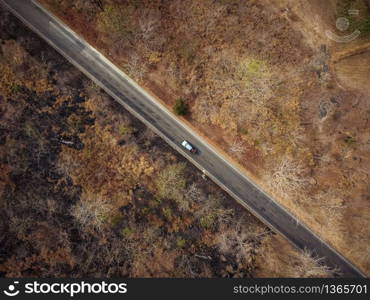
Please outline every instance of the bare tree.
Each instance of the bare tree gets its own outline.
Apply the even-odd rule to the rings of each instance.
[[[299,263],[298,263],[290,276],[294,278],[300,278],[323,277],[332,277],[334,274],[339,272],[339,270],[330,268],[323,263],[323,259],[316,255],[312,251],[305,249],[299,253],[299,259]]]
[[[183,163],[178,163],[167,166],[164,170],[163,169],[160,173],[156,181],[157,189],[157,193],[159,197],[164,198],[172,199],[177,203],[179,208],[183,210],[188,210],[189,206],[189,202],[185,196],[185,190],[187,181],[185,175],[185,169],[186,165]]]
[[[111,212],[112,208],[108,200],[98,197],[94,195],[83,195],[79,201],[71,208],[71,213],[77,220],[85,230],[92,228],[98,232],[102,232],[105,224],[106,224],[106,219],[110,212]]]
[[[140,57],[136,54],[135,54],[131,56],[125,67],[129,76],[131,76],[133,79],[138,81],[142,80],[142,79],[146,72],[146,68],[142,62],[141,63]]]
[[[230,152],[236,154],[237,156],[241,156],[244,152],[245,151],[245,147],[242,141],[238,140],[234,140],[234,141],[230,148]]]

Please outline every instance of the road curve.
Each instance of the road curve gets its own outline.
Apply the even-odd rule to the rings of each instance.
[[[0,0],[1,4],[7,8],[31,29],[39,35],[87,76],[100,86],[118,102],[139,119],[164,139],[167,143],[184,156],[198,168],[205,171],[211,179],[274,231],[283,235],[296,247],[302,249],[308,249],[324,259],[325,263],[332,267],[339,268],[343,277],[367,277],[361,271],[329,245],[322,240],[262,190],[216,150],[154,99],[127,76],[85,41],[49,12],[42,8],[36,1],[26,0]],[[199,154],[191,155],[179,146],[184,138],[197,147]]]

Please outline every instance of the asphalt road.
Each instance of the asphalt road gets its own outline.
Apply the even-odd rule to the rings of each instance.
[[[301,249],[307,248],[325,259],[325,263],[333,267],[339,267],[344,277],[364,277],[364,274],[306,227],[268,195],[262,191],[248,178],[219,153],[185,125],[174,117],[172,113],[156,101],[135,83],[81,38],[75,34],[65,25],[39,6],[36,2],[29,0],[0,0],[0,2],[9,9],[31,29],[37,33],[74,65],[99,85],[118,102],[163,138],[174,148],[201,170],[206,170],[206,174],[216,183],[273,230],[285,236],[292,244]],[[179,146],[183,139],[187,140],[199,150],[199,154],[195,155],[189,154]]]

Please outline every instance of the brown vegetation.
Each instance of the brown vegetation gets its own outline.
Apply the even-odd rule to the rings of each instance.
[[[308,251],[296,252],[289,245],[284,242],[280,236],[270,236],[265,239],[261,247],[260,255],[257,256],[257,264],[262,267],[256,271],[256,277],[268,277],[277,278],[281,277],[298,278],[302,278],[319,277],[323,278],[327,277],[328,272],[333,272],[319,262],[322,260]]]
[[[263,252],[273,234],[257,220],[238,206],[212,183],[205,179],[162,141],[71,66],[6,12],[0,10],[0,71],[0,165],[1,169],[0,186],[0,275],[10,277],[81,277],[85,276],[180,277],[252,277],[263,267],[263,276],[269,276],[268,263],[270,252]],[[300,255],[285,241],[279,243],[295,255],[298,266],[304,266],[304,271],[286,273],[283,266],[272,274],[278,276],[333,276],[330,270],[324,275],[316,264],[300,261]],[[287,259],[284,252],[279,254],[283,265]],[[259,254],[266,259],[262,262],[257,261]]]

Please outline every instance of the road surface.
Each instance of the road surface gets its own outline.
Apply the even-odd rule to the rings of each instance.
[[[273,230],[285,236],[292,244],[301,249],[309,249],[324,259],[326,264],[340,269],[344,277],[365,277],[363,273],[305,226],[248,178],[229,161],[219,153],[210,145],[180,121],[176,117],[141,88],[85,41],[73,32],[63,23],[41,7],[36,1],[28,0],[0,0],[6,7],[29,27],[43,38],[69,61],[100,86],[117,101],[159,135],[197,167],[201,170],[206,172],[209,177],[234,198]],[[196,155],[192,155],[181,148],[180,143],[185,139],[194,145],[200,152]]]

